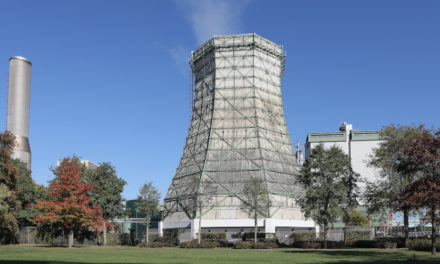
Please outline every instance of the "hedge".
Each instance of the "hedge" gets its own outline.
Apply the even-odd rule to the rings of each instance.
[[[173,245],[168,242],[150,242],[148,243],[140,243],[136,246],[143,248],[147,247],[152,248],[157,248],[168,247],[172,247],[176,245]]]
[[[197,240],[192,240],[194,241],[183,242],[179,244],[179,247],[182,248],[211,248],[220,247],[221,245],[219,242],[215,241],[201,241],[200,245]]]
[[[344,233],[345,241],[350,241],[365,240],[369,240],[371,237],[371,231],[369,230],[345,230],[345,235]]]
[[[276,243],[271,241],[261,242],[260,241],[256,243],[249,241],[239,241],[234,244],[234,249],[267,249],[276,248],[278,247]]]
[[[431,243],[432,243],[431,238],[416,238],[414,239],[410,239],[408,242],[408,247],[410,250],[425,251],[430,251],[432,250]],[[440,249],[440,239],[438,236],[435,244],[437,249]]]
[[[293,235],[294,241],[316,241],[323,240],[324,236],[323,232],[320,232],[318,238],[316,238],[316,232],[300,232],[298,233],[294,233]]]
[[[226,233],[222,232],[212,232],[207,233],[202,233],[201,239],[207,241],[211,241],[226,240]]]

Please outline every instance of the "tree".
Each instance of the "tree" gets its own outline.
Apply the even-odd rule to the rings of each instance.
[[[15,136],[6,130],[4,133],[0,133],[0,185],[2,185],[3,193],[2,203],[6,206],[2,214],[3,221],[0,222],[0,237],[2,243],[10,243],[16,240],[16,236],[18,228],[17,220],[15,216],[20,208],[20,202],[17,198],[16,193],[18,176],[19,172],[15,162],[12,158],[13,150],[15,143]]]
[[[257,223],[259,216],[265,217],[269,215],[269,211],[271,204],[269,197],[268,189],[263,180],[257,177],[251,176],[249,180],[244,184],[243,189],[242,201],[241,205],[242,209],[247,211],[249,216],[254,219],[254,243],[257,244],[257,237],[258,225]]]
[[[33,207],[41,211],[41,214],[33,217],[32,219],[36,224],[62,228],[68,235],[68,246],[72,248],[74,237],[74,231],[89,226],[97,227],[102,220],[100,208],[91,206],[91,201],[87,197],[89,192],[93,191],[91,184],[85,183],[82,177],[80,166],[68,158],[65,158],[55,170],[55,178],[50,182],[48,196],[48,200],[41,200],[37,199]]]
[[[370,222],[366,216],[366,215],[356,210],[353,210],[352,212],[351,210],[347,216],[343,218],[345,225],[350,226],[367,226],[371,223]]]
[[[11,196],[13,195],[6,185],[0,183],[0,243],[9,243],[14,240],[15,231],[18,227],[16,219],[13,213],[10,208],[8,201]]]
[[[116,217],[124,215],[124,210],[122,202],[123,200],[121,194],[126,183],[123,179],[117,177],[115,168],[110,163],[106,162],[101,164],[99,167],[93,170],[89,170],[85,175],[86,181],[91,184],[93,188],[90,197],[94,206],[99,207],[101,210],[102,215],[103,245],[106,246],[106,221],[111,221]]]
[[[297,183],[304,188],[305,192],[304,196],[297,197],[296,202],[304,213],[306,218],[310,218],[320,225],[324,227],[324,248],[327,248],[327,238],[328,226],[332,223],[339,217],[343,217],[349,209],[353,208],[356,204],[357,190],[356,183],[360,175],[354,172],[351,166],[350,158],[340,148],[333,146],[326,151],[323,145],[319,145],[313,149],[310,157],[305,163],[301,171],[301,175],[297,179]]]
[[[376,168],[381,178],[372,183],[367,183],[367,187],[364,195],[368,210],[368,214],[371,215],[390,208],[394,211],[398,211],[403,212],[404,224],[405,244],[406,248],[409,235],[409,214],[412,206],[409,200],[403,198],[402,193],[414,179],[414,172],[411,168],[400,166],[400,158],[404,156],[403,149],[413,137],[420,134],[424,128],[423,125],[417,126],[399,126],[391,125],[383,128],[380,132],[380,136],[383,141],[380,143],[378,148],[374,149],[369,161],[369,166]],[[398,170],[398,165],[401,168]]]
[[[139,192],[138,197],[138,201],[136,205],[138,212],[145,214],[146,236],[146,243],[150,242],[149,241],[149,227],[151,220],[153,216],[159,213],[159,202],[161,194],[153,185],[152,182],[148,182],[148,183],[143,185]]]
[[[438,210],[440,209],[440,130],[434,133],[428,130],[424,129],[422,133],[412,138],[408,144],[407,143],[397,158],[400,162],[397,168],[398,173],[401,170],[414,172],[414,176],[413,180],[400,195],[401,199],[408,201],[413,206],[418,209],[425,208],[428,210],[427,215],[429,216],[432,226],[432,255],[436,255],[436,220],[439,216]]]

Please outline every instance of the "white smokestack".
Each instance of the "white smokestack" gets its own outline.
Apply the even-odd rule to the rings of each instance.
[[[31,165],[31,152],[28,138],[29,136],[29,118],[30,96],[30,87],[31,67],[32,63],[26,58],[18,56],[14,56],[9,59],[10,63],[9,76],[8,97],[7,130],[16,135],[16,144],[14,151],[13,158],[16,158],[27,164],[27,167],[30,171]]]

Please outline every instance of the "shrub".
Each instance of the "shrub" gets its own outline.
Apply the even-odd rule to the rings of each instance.
[[[220,245],[220,243],[216,241],[201,241],[201,242],[199,245],[197,240],[192,240],[194,241],[183,242],[179,244],[179,247],[182,248],[212,248],[219,247]]]
[[[369,240],[371,236],[371,231],[369,230],[345,230],[345,241],[351,242],[349,241],[365,240]]]
[[[124,245],[131,246],[132,244],[130,234],[126,233],[122,233],[124,234],[120,234],[119,238],[120,242],[120,245]]]
[[[413,239],[410,239],[408,242],[408,247],[410,250],[425,251],[431,251],[431,238],[417,238]],[[440,248],[440,240],[438,237],[435,244],[437,248]]]
[[[140,243],[136,246],[143,248],[147,247],[152,248],[154,248],[169,247],[174,246],[167,242],[150,242],[148,243]]]
[[[248,241],[238,241],[238,242],[234,244],[234,249],[266,249],[277,248],[277,244],[274,242],[268,241],[262,242],[258,242],[255,244],[254,242]]]
[[[242,238],[243,241],[253,241],[254,239],[254,232],[249,232],[247,233],[243,233]],[[257,239],[260,240],[264,240],[266,236],[265,233],[257,233]]]
[[[123,234],[111,233],[107,233],[107,245],[111,246],[120,245],[121,245],[121,235]]]
[[[379,238],[376,238],[375,240],[384,244],[385,245],[387,243],[395,243],[397,248],[403,248],[405,246],[404,243],[404,237],[383,237]],[[387,248],[386,246],[385,248]]]
[[[313,241],[322,240],[323,238],[324,237],[322,232],[320,233],[319,234],[318,238],[316,238],[316,232],[301,232],[297,233],[294,233],[293,235],[294,241]]]
[[[202,240],[209,241],[215,241],[226,240],[226,233],[222,232],[212,232],[214,233],[208,232],[210,233],[202,233],[202,237],[201,235]]]

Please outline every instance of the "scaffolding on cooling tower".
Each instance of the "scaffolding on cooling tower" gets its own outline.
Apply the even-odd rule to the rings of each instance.
[[[298,167],[285,121],[281,91],[281,78],[284,72],[285,56],[282,47],[255,34],[243,34],[241,35],[217,36],[207,42],[194,52],[190,63],[194,80],[192,94],[193,99],[191,123],[188,132],[181,160],[164,201],[164,218],[174,215],[176,219],[194,219],[211,213],[210,218],[221,218],[219,208],[234,208],[239,211],[243,185],[253,176],[263,180],[267,187],[272,204],[267,217],[275,215],[279,210],[297,208],[293,198],[303,192],[295,186],[295,178],[298,174]],[[189,210],[188,201],[198,199],[201,194],[200,183],[207,180],[216,185],[215,197],[199,216],[194,209]],[[198,179],[199,187],[194,189],[191,182],[194,177]]]

